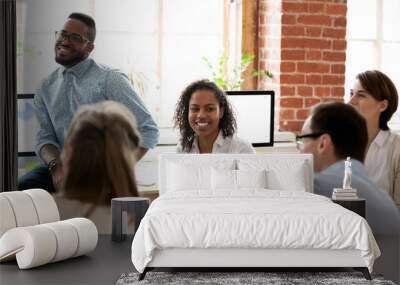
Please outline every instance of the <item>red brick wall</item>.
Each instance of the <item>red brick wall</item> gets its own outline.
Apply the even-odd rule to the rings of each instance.
[[[276,108],[275,117],[276,128],[279,128],[279,110],[280,78],[281,52],[281,0],[259,0],[259,10],[258,35],[259,33],[258,42],[259,47],[258,52],[259,55],[258,70],[268,70],[272,72],[274,76],[272,80],[268,78],[260,78],[258,82],[258,89],[263,90],[274,90],[276,98],[275,103]]]
[[[260,0],[259,27],[259,44],[260,68],[266,68],[272,71],[275,76],[274,81],[261,80],[259,88],[274,88],[279,98],[277,102],[277,113],[278,129],[286,131],[299,131],[306,117],[311,106],[319,102],[331,100],[343,100],[344,92],[346,47],[346,15],[347,9],[346,0],[339,1],[331,0],[319,1],[295,0]]]

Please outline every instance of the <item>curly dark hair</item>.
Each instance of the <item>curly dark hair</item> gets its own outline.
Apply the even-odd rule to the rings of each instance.
[[[174,116],[174,127],[179,129],[181,137],[180,141],[182,146],[183,151],[190,151],[195,137],[195,133],[191,127],[188,120],[189,110],[189,104],[192,94],[199,90],[207,90],[213,92],[216,98],[219,103],[219,107],[224,109],[224,113],[219,122],[219,128],[222,132],[224,138],[233,135],[237,128],[235,116],[232,108],[224,91],[219,88],[215,83],[206,79],[193,82],[184,89],[179,99]]]

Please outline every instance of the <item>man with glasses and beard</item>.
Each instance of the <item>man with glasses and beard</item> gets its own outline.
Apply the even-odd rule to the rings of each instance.
[[[352,179],[351,186],[356,189],[360,198],[366,199],[366,219],[375,234],[396,235],[400,235],[400,213],[390,196],[382,189],[379,188],[369,180],[363,165],[368,139],[366,123],[365,119],[351,106],[340,102],[330,102],[316,105],[311,111],[310,115],[306,120],[304,124],[300,135],[296,136],[297,147],[301,153],[308,153],[313,154],[314,170],[314,193],[330,197],[332,196],[333,188],[341,188],[343,181],[346,157],[351,157],[351,161]]]
[[[71,13],[61,30],[56,32],[55,53],[55,60],[60,66],[46,78],[42,82],[34,99],[35,113],[39,123],[39,130],[37,134],[36,152],[45,164],[37,167],[19,179],[18,184],[18,190],[34,188],[42,188],[54,193],[59,187],[63,176],[60,156],[64,143],[64,135],[66,134],[73,116],[80,106],[106,100],[113,100],[121,103],[130,109],[137,121],[142,143],[137,153],[137,161],[151,148],[155,146],[158,140],[159,132],[156,124],[142,101],[135,92],[127,77],[118,71],[97,63],[89,57],[94,48],[94,42],[96,35],[95,21],[89,16],[81,13]]]

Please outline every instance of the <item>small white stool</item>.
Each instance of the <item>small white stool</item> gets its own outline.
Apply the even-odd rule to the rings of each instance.
[[[135,225],[134,234],[139,226],[140,222],[144,216],[149,206],[150,202],[149,198],[137,197],[122,197],[118,198],[113,198],[111,201],[112,223],[112,241],[122,241],[126,239],[126,234],[125,229],[128,229],[127,223],[127,219],[123,219],[124,212],[128,215],[128,213],[134,216]]]

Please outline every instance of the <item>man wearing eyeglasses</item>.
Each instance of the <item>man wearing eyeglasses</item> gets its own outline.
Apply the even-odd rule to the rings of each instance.
[[[37,136],[36,152],[45,164],[36,168],[19,179],[18,188],[22,190],[32,188],[43,188],[53,193],[59,186],[62,176],[62,171],[60,155],[64,142],[64,136],[67,132],[74,113],[84,104],[90,104],[105,100],[112,100],[122,103],[130,109],[136,118],[141,136],[141,146],[137,155],[138,160],[151,148],[155,146],[158,140],[159,132],[156,124],[142,101],[135,92],[126,76],[118,71],[97,63],[89,57],[94,48],[94,43],[96,35],[95,21],[89,16],[81,13],[71,13],[61,30],[55,33],[55,61],[61,66],[44,79],[34,99],[35,111],[40,127]]]
[[[351,157],[352,161],[352,188],[357,189],[358,195],[362,198],[366,199],[366,218],[374,233],[383,234],[400,234],[400,215],[394,202],[386,192],[378,187],[368,179],[363,163],[368,140],[367,129],[365,120],[352,106],[339,102],[331,102],[317,105],[312,110],[310,115],[306,120],[304,124],[300,135],[296,136],[297,146],[301,153],[308,153],[313,154],[314,168],[314,193],[326,196],[331,198],[333,189],[342,187],[344,173],[345,161],[346,157]]]

